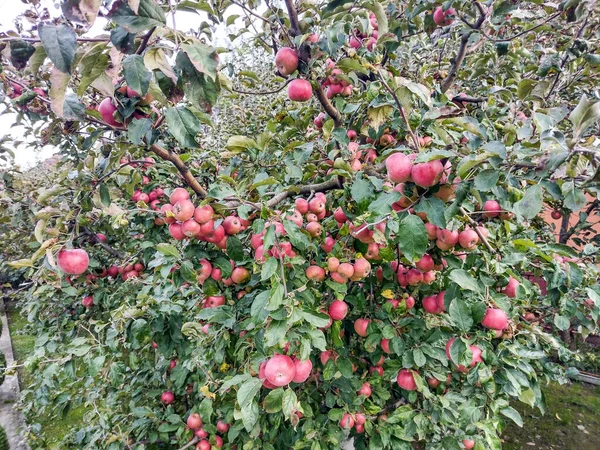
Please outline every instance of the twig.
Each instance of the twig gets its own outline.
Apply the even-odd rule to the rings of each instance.
[[[548,93],[545,98],[546,102],[548,100],[556,87],[560,78],[560,76],[564,67],[568,60],[569,55],[569,51],[567,50],[561,62],[560,69],[562,70],[557,71],[554,81]],[[584,30],[588,23],[590,17],[595,8],[590,8],[585,20],[578,32],[576,38],[577,39],[581,38]]]
[[[86,227],[82,227],[83,235],[88,236],[88,238],[93,244],[97,245],[105,250],[113,256],[120,259],[124,259],[124,254],[114,249],[107,244],[101,241],[96,234]]]
[[[315,92],[316,97],[327,113],[334,121],[335,127],[340,127],[343,123],[342,117],[340,112],[334,107],[327,97],[320,83],[317,81]]]
[[[417,137],[414,133],[411,127],[403,107],[399,99],[396,94],[386,82],[381,74],[378,71],[378,75],[383,85],[386,89],[392,96],[397,105],[408,132],[410,136],[417,151],[420,151],[420,146],[419,141]]]
[[[195,193],[201,197],[207,197],[207,192],[200,184],[193,175],[186,164],[181,159],[177,154],[163,148],[157,144],[153,144],[150,148],[150,150],[162,159],[172,162],[178,170],[187,184]]]
[[[279,244],[279,242],[277,238],[276,233],[274,233],[274,241],[278,248],[279,258],[281,270],[281,277],[284,290],[284,297],[287,298],[288,294],[286,282],[284,267],[283,253]]]
[[[488,241],[486,237],[481,232],[478,228],[478,224],[472,219],[464,209],[463,207],[459,207],[459,211],[465,216],[479,237],[479,238],[490,252],[490,253],[495,254],[496,252],[491,246]]]
[[[11,41],[22,41],[36,43],[40,43],[42,39],[38,38],[16,37],[0,37],[0,42]],[[111,39],[108,37],[103,38],[101,37],[90,38],[78,37],[76,42],[107,42]]]
[[[298,15],[293,3],[293,0],[285,0],[286,7],[289,15],[291,29],[290,31],[293,37],[294,37],[300,34],[300,28],[299,24]]]
[[[177,450],[184,450],[191,447],[196,444],[199,440],[199,438],[198,437],[194,437],[192,440]]]
[[[562,12],[557,12],[546,19],[539,24],[534,26],[515,35],[509,38],[498,39],[494,39],[485,33],[482,32],[483,36],[492,42],[497,43],[504,42],[508,42],[518,38],[544,25],[548,22],[561,15]]]
[[[270,21],[266,18],[262,16],[259,15],[250,9],[249,9],[241,3],[234,0],[230,0],[232,4],[234,4],[253,16],[265,22],[270,24]]]
[[[96,186],[102,181],[117,172],[124,167],[128,166],[128,165],[140,163],[143,164],[148,164],[148,161],[142,160],[129,160],[128,162],[121,164],[116,168],[110,171],[96,180]]]
[[[176,21],[175,16],[175,12],[171,0],[167,0],[169,9],[171,14],[173,25],[174,36],[175,42],[175,46],[178,50],[179,46],[179,45],[177,33]]]
[[[276,89],[275,90],[267,91],[255,92],[243,91],[232,87],[232,91],[242,94],[247,95],[265,95],[274,94],[279,92],[283,90],[293,79],[288,79],[285,83]]]
[[[136,54],[141,55],[147,46],[150,38],[156,29],[156,27],[153,27],[145,34],[136,52]]]
[[[468,42],[474,30],[479,30],[485,21],[487,14],[483,7],[479,2],[475,1],[474,3],[480,12],[478,20],[471,27],[473,29],[463,34],[458,52],[453,62],[450,70],[447,76],[442,83],[441,88],[442,93],[444,93],[451,87],[455,80],[459,70],[462,65],[467,53],[467,48]]]

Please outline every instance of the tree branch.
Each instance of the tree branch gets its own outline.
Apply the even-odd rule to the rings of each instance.
[[[487,16],[487,13],[483,7],[478,1],[473,2],[479,11],[479,17],[475,24],[467,24],[473,29],[463,34],[458,52],[453,62],[450,70],[443,82],[441,88],[442,93],[445,93],[452,85],[463,63],[467,53],[467,48],[468,42],[474,30],[479,30],[483,24]]]
[[[385,81],[382,75],[378,71],[378,75],[383,85],[386,89],[393,97],[397,105],[408,132],[412,140],[416,150],[420,152],[420,146],[419,141],[417,137],[414,133],[411,127],[403,107],[400,101],[395,92],[391,88]]]
[[[477,234],[479,238],[484,244],[490,253],[495,254],[496,252],[491,246],[488,241],[487,239],[481,232],[478,228],[478,224],[471,218],[463,207],[459,207],[459,211],[466,217],[469,223],[470,223]]]
[[[142,41],[139,46],[136,52],[136,54],[141,55],[147,46],[150,38],[156,29],[156,27],[153,27],[143,36]]]
[[[188,167],[181,159],[178,155],[155,144],[150,147],[150,150],[162,159],[172,162],[178,170],[187,184],[195,193],[201,197],[207,197],[207,192],[199,183],[190,171]]]
[[[340,127],[343,123],[342,117],[340,112],[333,106],[327,97],[321,85],[317,79],[317,87],[315,90],[315,95],[320,103],[323,107],[328,115],[334,120],[335,127]]]
[[[232,91],[242,94],[247,95],[268,95],[277,93],[283,90],[293,79],[288,79],[284,84],[274,90],[268,91],[252,92],[239,90],[235,88],[232,87]]]
[[[193,446],[199,441],[199,439],[198,437],[194,437],[192,440],[177,450],[184,450]]]
[[[105,243],[100,240],[96,234],[86,227],[82,227],[83,235],[87,236],[90,241],[94,244],[102,248],[110,254],[115,257],[120,259],[124,259],[124,254],[114,249]]]
[[[295,37],[300,34],[300,29],[297,11],[293,3],[293,0],[285,0],[286,7],[289,15],[291,29],[290,30],[292,36]]]
[[[550,16],[546,19],[540,23],[513,36],[509,38],[498,39],[494,39],[485,33],[482,32],[483,36],[489,40],[494,43],[508,42],[518,38],[544,25],[555,18],[561,15],[562,11],[560,11]]]

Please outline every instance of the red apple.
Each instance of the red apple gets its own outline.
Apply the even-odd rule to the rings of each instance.
[[[328,311],[330,316],[333,320],[342,320],[346,317],[348,310],[348,305],[344,302],[340,300],[334,300],[330,306]]]
[[[174,394],[170,391],[165,391],[161,396],[161,402],[166,405],[169,405],[173,403],[175,399],[175,398]]]
[[[484,204],[483,210],[485,211],[483,214],[484,217],[489,218],[497,217],[501,213],[502,209],[498,201],[494,200],[487,200]]]
[[[77,275],[84,273],[87,269],[89,265],[89,257],[86,251],[82,249],[62,249],[57,256],[57,262],[59,267],[64,274]]]
[[[298,360],[300,359],[294,359],[295,371],[295,375],[292,381],[296,383],[303,383],[307,380],[311,373],[312,369],[312,363],[310,359],[303,361]]]
[[[481,323],[484,327],[491,329],[498,330],[503,330],[507,328],[508,324],[508,316],[503,310],[495,308],[488,308],[484,317]]]
[[[353,427],[354,427],[355,423],[354,419],[351,414],[346,413],[344,415],[340,421],[340,424],[341,428],[345,429],[349,429]]]
[[[367,329],[370,322],[370,320],[368,319],[360,318],[355,321],[354,325],[354,329],[355,331],[359,336],[366,337],[368,333],[367,334]]]
[[[397,377],[397,382],[400,387],[405,390],[414,391],[412,390],[417,390],[417,386],[415,381],[414,376],[412,371],[407,369],[402,369],[399,373]]]
[[[113,103],[111,98],[107,97],[107,98],[103,99],[99,105],[98,105],[97,109],[101,116],[103,121],[107,124],[113,127],[118,127],[122,126],[122,123],[117,121],[114,116],[114,114],[117,110],[116,106]]]
[[[238,217],[234,216],[229,216],[224,219],[224,220],[222,224],[226,234],[230,235],[234,235],[240,232],[242,227]]]
[[[294,79],[288,86],[288,96],[290,100],[294,101],[303,102],[307,101],[311,98],[312,94],[312,88],[311,84],[307,80],[301,79]]]
[[[510,298],[515,298],[517,294],[517,289],[520,284],[519,281],[510,276],[509,279],[508,283],[504,289],[502,291],[504,294]]]
[[[267,380],[275,386],[280,387],[287,385],[294,379],[296,370],[294,362],[289,356],[277,354],[268,360],[265,366],[265,376]]]
[[[406,155],[402,153],[394,153],[387,158],[385,162],[389,178],[392,182],[397,183],[403,183],[409,180],[411,173],[413,167],[411,159]]]
[[[452,24],[454,20],[454,16],[456,16],[456,12],[454,8],[450,8],[445,11],[442,6],[438,6],[435,10],[433,14],[433,19],[436,24],[441,27],[448,26]]]
[[[93,296],[89,295],[90,296],[85,296],[82,300],[82,305],[86,308],[92,308],[94,305],[94,300]]]
[[[298,69],[299,60],[298,56],[292,48],[286,47],[282,47],[277,53],[275,57],[275,64],[279,72],[282,76],[287,77]]]
[[[418,185],[422,187],[431,187],[438,183],[441,177],[444,168],[440,160],[434,160],[424,163],[420,163],[413,166],[411,172],[412,180]]]
[[[362,395],[366,397],[370,397],[372,393],[372,391],[371,386],[369,382],[365,382],[358,392],[357,391],[357,395]]]

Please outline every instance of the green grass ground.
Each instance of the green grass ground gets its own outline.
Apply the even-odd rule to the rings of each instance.
[[[549,409],[543,417],[538,410],[534,410],[523,404],[514,404],[515,408],[519,410],[524,420],[524,427],[520,428],[513,424],[508,427],[503,435],[503,449],[512,450],[534,449],[555,450],[600,450],[600,444],[596,435],[600,428],[600,387],[592,387],[578,383],[565,386],[552,385],[544,389]],[[46,447],[51,450],[60,449],[59,443],[70,430],[78,428],[83,422],[84,407],[71,410],[63,420],[40,418]],[[34,348],[35,337],[25,334],[27,322],[12,303],[7,305],[7,311],[15,358],[20,365]],[[23,368],[19,368],[19,379],[22,388],[26,388],[31,381],[31,375]]]
[[[62,419],[39,417],[39,421],[43,434],[40,438],[46,443],[40,448],[46,448],[50,450],[58,450],[62,448],[60,443],[64,436],[69,433],[72,429],[76,429],[83,424],[83,416],[85,412],[85,408],[79,407],[73,409]],[[22,364],[30,353],[33,351],[35,341],[34,337],[25,333],[27,325],[27,319],[21,315],[13,302],[6,303],[8,321],[16,364]],[[30,385],[32,378],[28,371],[21,366],[18,370],[20,389],[25,389]]]

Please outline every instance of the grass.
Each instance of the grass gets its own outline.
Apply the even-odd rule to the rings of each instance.
[[[37,446],[32,443],[32,446],[53,450],[58,450],[64,447],[60,444],[63,439],[71,430],[79,428],[83,423],[83,416],[86,411],[84,407],[76,407],[69,411],[65,417],[61,418],[56,418],[40,415],[38,419],[43,435],[38,438],[43,438],[44,445],[36,439]],[[28,323],[26,318],[21,315],[18,309],[13,302],[6,302],[7,314],[13,347],[13,351],[16,364],[22,364],[34,349],[35,337],[26,333]],[[29,387],[33,380],[31,374],[23,367],[18,368],[19,381],[21,389],[25,389]]]
[[[548,408],[546,413],[543,417],[538,410],[534,410],[523,404],[514,404],[515,408],[521,413],[524,421],[524,427],[520,428],[513,424],[506,429],[503,435],[504,444],[502,449],[509,450],[519,450],[533,448],[552,450],[564,450],[577,448],[579,450],[598,450],[600,446],[598,440],[597,433],[600,428],[600,387],[594,387],[578,383],[564,386],[553,384],[544,389]]]

